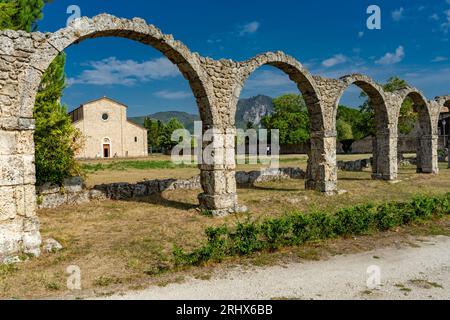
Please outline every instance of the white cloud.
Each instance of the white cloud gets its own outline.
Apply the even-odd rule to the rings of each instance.
[[[358,34],[358,37],[361,38],[364,36],[364,32],[360,31]]]
[[[449,59],[446,57],[442,56],[438,56],[436,57],[431,61],[434,62],[441,62],[446,61]]]
[[[166,58],[159,58],[143,62],[139,62],[132,60],[118,60],[115,56],[98,61],[91,61],[85,64],[89,69],[83,70],[79,76],[67,80],[69,85],[79,84],[102,85],[122,85],[131,86],[139,82],[146,82],[154,80],[179,76],[180,73],[176,66]]]
[[[253,34],[257,32],[258,31],[260,27],[260,23],[256,21],[254,21],[244,25],[240,28],[239,34],[240,36],[244,36],[249,34]]]
[[[433,13],[429,18],[432,20],[437,21],[439,20],[439,15],[437,13]]]
[[[342,54],[337,54],[330,58],[323,61],[322,64],[325,67],[332,67],[336,65],[344,63],[348,60],[347,57]]]
[[[446,0],[447,4],[450,4],[450,0]]]
[[[276,87],[281,87],[286,86],[294,84],[293,83],[288,76],[280,71],[274,71],[265,70],[261,71],[258,71],[249,78],[245,85],[246,89],[256,89],[256,88],[260,89]]]
[[[450,10],[447,10],[444,12],[446,16],[446,20],[445,22],[441,24],[441,26],[445,33],[447,33],[449,31],[450,27]]]
[[[156,96],[160,98],[172,100],[176,100],[188,98],[193,96],[194,95],[190,92],[186,91],[173,91],[163,90],[155,93],[155,97]]]
[[[392,15],[392,19],[395,21],[399,21],[403,18],[404,8],[402,7],[398,9],[393,11],[391,14]]]
[[[391,52],[386,53],[383,57],[376,61],[375,63],[383,65],[386,65],[395,64],[400,62],[404,59],[405,55],[404,47],[400,46],[396,49],[395,53],[389,53]]]

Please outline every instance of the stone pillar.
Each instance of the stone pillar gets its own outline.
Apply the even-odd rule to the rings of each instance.
[[[398,139],[397,130],[393,129],[389,129],[384,132],[378,132],[373,142],[374,146],[373,155],[373,171],[372,178],[374,179],[390,181],[392,180],[396,180],[398,176],[398,152],[397,154]]]
[[[311,132],[311,143],[308,161],[306,189],[319,191],[328,194],[334,194],[337,190],[337,177],[336,154],[336,134],[326,134],[322,132]]]
[[[35,174],[33,133],[34,127],[33,120],[29,119],[5,118],[0,118],[0,263],[6,258],[21,252],[31,254],[36,256],[40,254],[40,247],[41,239],[39,231],[39,223],[36,212]]]
[[[438,145],[438,135],[425,135],[420,137],[418,143],[419,144],[417,156],[417,173],[438,174],[439,172],[438,159],[438,155],[437,153],[439,148]]]
[[[205,210],[209,210],[215,216],[221,217],[233,213],[246,211],[246,208],[238,206],[238,201],[235,172],[236,167],[235,158],[235,142],[236,128],[213,128],[204,132],[203,138],[202,161],[199,165],[201,172],[201,182],[204,193],[199,195],[200,207]]]

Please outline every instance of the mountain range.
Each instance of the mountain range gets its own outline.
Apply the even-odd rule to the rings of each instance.
[[[264,116],[272,114],[274,110],[272,99],[271,97],[263,95],[260,95],[246,99],[241,99],[238,101],[236,115],[236,127],[245,129],[249,122],[257,127],[261,126],[261,121]],[[129,120],[141,125],[144,123],[145,118],[150,118],[154,120],[159,120],[163,122],[167,122],[172,118],[178,119],[184,126],[188,130],[192,132],[194,128],[194,121],[200,121],[200,118],[198,114],[190,114],[185,112],[175,111],[168,111],[166,112],[160,112],[144,116],[130,118]]]

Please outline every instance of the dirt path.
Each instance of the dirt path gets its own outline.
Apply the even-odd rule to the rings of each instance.
[[[413,246],[400,249],[392,248],[382,249],[364,253],[333,257],[329,260],[325,261],[298,263],[280,266],[247,269],[237,268],[224,274],[217,274],[207,281],[188,279],[185,283],[168,285],[167,287],[151,287],[143,291],[127,293],[110,297],[108,299],[177,299],[186,300],[193,299],[200,300],[217,299],[221,300],[238,299],[450,299],[450,237],[427,238]],[[381,285],[379,289],[371,290],[367,288],[367,281],[370,276],[367,272],[370,266],[378,266],[381,273]]]

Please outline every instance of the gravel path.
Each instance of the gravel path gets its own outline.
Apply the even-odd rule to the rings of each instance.
[[[172,284],[165,287],[151,287],[143,291],[134,292],[113,296],[107,299],[132,299],[145,300],[174,299],[187,300],[191,299],[200,300],[216,299],[220,300],[271,299],[283,298],[294,299],[450,299],[450,238],[441,236],[418,241],[416,245],[399,249],[395,248],[387,248],[364,253],[341,256],[337,256],[325,261],[294,263],[283,266],[245,269],[240,267],[228,272],[214,275],[211,280],[205,280],[189,279],[185,282],[180,284]],[[378,289],[370,290],[367,286],[367,281],[370,276],[367,272],[370,266],[378,266],[381,274],[381,284]]]

